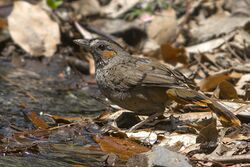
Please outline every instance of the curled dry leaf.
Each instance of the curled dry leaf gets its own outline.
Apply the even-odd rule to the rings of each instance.
[[[233,85],[229,82],[225,80],[221,82],[220,82],[215,91],[214,92],[215,97],[222,99],[238,99],[237,91],[236,90]]]
[[[216,142],[218,138],[218,131],[216,127],[216,119],[212,118],[211,118],[207,125],[203,128],[201,129],[199,134],[196,140],[197,143],[212,142]],[[207,120],[205,120],[206,122],[207,124]]]
[[[200,132],[197,138],[196,137],[196,141],[197,143],[210,142],[216,142],[218,138],[219,134],[217,129],[216,126],[216,119],[212,118],[208,119],[207,119],[200,121],[202,122],[198,122],[196,126],[198,131],[200,131]]]
[[[27,2],[23,1],[15,1],[13,10],[8,19],[9,30],[12,38],[16,44],[17,44],[26,51],[32,55],[39,56],[43,55],[49,57],[53,55],[57,48],[57,46],[60,42],[60,35],[59,26],[56,22],[52,21],[48,15],[40,6],[36,5],[32,5]]]
[[[209,76],[198,83],[199,86],[201,91],[211,91],[215,89],[219,83],[230,78],[229,74],[227,73],[223,73],[225,72]]]
[[[236,89],[237,91],[240,95],[244,95],[245,93],[244,87],[250,82],[250,74],[244,74],[237,83],[236,85]]]
[[[188,62],[188,58],[186,53],[185,48],[175,48],[173,47],[169,44],[164,44],[162,45],[161,46],[161,54],[164,61],[173,65],[176,65],[178,61],[179,62],[183,64],[187,64]]]
[[[44,129],[48,129],[49,127],[49,125],[42,119],[38,116],[36,112],[27,112],[29,113],[25,113],[25,115],[33,124],[36,128]]]

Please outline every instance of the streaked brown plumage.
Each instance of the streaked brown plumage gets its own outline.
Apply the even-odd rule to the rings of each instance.
[[[96,71],[95,77],[98,85],[102,93],[112,102],[123,108],[133,111],[139,115],[151,115],[155,113],[161,113],[165,111],[165,106],[171,99],[167,92],[172,92],[168,90],[190,90],[195,86],[194,83],[178,71],[171,69],[166,65],[160,63],[146,58],[133,57],[120,46],[116,43],[105,39],[92,39],[90,40],[79,39],[73,41],[88,50],[92,54],[95,61]],[[199,96],[198,92],[193,94],[192,91],[189,91],[188,96]],[[229,114],[229,117],[234,117],[234,114]],[[206,97],[207,96],[202,96],[197,99]]]

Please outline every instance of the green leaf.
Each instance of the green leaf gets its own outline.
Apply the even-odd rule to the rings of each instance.
[[[63,0],[47,0],[47,2],[48,6],[52,9],[55,9],[59,7],[63,2]]]

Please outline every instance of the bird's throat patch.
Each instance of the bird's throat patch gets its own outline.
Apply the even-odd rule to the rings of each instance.
[[[102,56],[104,59],[109,59],[115,56],[116,54],[116,52],[114,51],[109,51],[105,50],[107,51],[103,51]]]

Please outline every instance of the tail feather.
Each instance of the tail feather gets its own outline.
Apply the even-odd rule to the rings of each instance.
[[[223,126],[232,126],[232,125],[236,126],[240,126],[241,124],[240,120],[229,110],[225,107],[220,104],[214,100],[208,97],[203,94],[193,90],[177,88],[175,89],[170,89],[166,92],[168,96],[177,102],[183,104],[191,104],[189,103],[195,104],[201,106],[208,106],[212,111],[212,112],[216,114]]]

